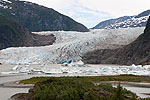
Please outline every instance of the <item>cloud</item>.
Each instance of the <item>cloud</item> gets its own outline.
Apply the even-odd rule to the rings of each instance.
[[[53,8],[57,10],[58,10],[66,8],[71,8],[69,7],[73,6],[74,2],[74,0],[25,0],[25,1],[29,1],[35,3],[46,6],[46,7]],[[24,0],[23,0],[23,1],[24,1]]]
[[[100,22],[100,21],[114,17],[112,16],[108,13],[100,11],[95,10],[80,6],[77,6],[75,7],[74,8],[71,12],[74,12],[74,15],[72,16],[76,21],[80,22],[90,28],[94,26]]]
[[[47,7],[52,8],[60,12],[61,13],[66,15],[83,24],[90,28],[97,24],[101,21],[112,18],[128,15],[135,15],[141,13],[141,12],[149,9],[150,0],[27,0],[25,1],[30,1],[38,4],[43,5]]]
[[[112,15],[118,17],[116,16],[132,15],[137,14],[145,10],[149,9],[150,0],[79,0],[79,3],[83,6],[87,7],[91,9],[99,10],[100,11],[104,11],[109,13],[112,14]]]

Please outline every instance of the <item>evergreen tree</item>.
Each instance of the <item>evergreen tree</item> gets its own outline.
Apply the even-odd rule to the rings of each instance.
[[[117,90],[114,95],[113,100],[125,100],[125,99],[123,95],[122,90],[123,90],[120,84],[120,82],[117,87]]]

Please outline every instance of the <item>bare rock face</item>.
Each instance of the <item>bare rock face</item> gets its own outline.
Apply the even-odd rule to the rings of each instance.
[[[146,29],[145,29],[143,34],[138,37],[134,42],[128,45],[123,48],[118,50],[114,57],[117,59],[116,62],[118,64],[150,64],[150,44],[149,46],[150,42],[150,17],[147,23]]]
[[[7,17],[1,14],[0,17],[0,50],[3,49],[10,47],[15,47],[28,46],[26,47],[31,46],[42,46],[54,44],[52,43],[55,42],[56,37],[55,39],[54,35],[50,34],[52,35],[46,35],[48,36],[34,34],[30,32],[25,28],[21,25],[14,21],[10,19],[6,18]]]
[[[150,17],[147,23],[146,28],[143,34],[138,37],[135,41],[130,44],[118,49],[112,50],[104,49],[106,50],[98,50],[90,52],[89,52],[82,57],[85,63],[90,63],[113,64],[129,65],[134,64],[141,64],[143,65],[150,64]]]
[[[109,57],[113,55],[113,54],[112,50],[106,49],[100,49],[102,50],[97,50],[86,53],[82,58],[84,62],[84,63],[93,64],[99,64],[104,63],[104,59],[105,61],[107,58],[107,61]]]

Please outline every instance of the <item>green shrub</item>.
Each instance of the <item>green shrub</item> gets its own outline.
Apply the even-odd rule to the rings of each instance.
[[[47,80],[44,80],[44,78],[39,78],[43,80],[35,84],[34,88],[32,89],[30,89],[30,93],[33,97],[33,99],[31,100],[114,100],[113,98],[118,98],[120,99],[116,99],[116,100],[120,100],[121,97],[122,100],[128,100],[123,98],[126,96],[124,95],[128,93],[128,94],[132,95],[134,94],[124,89],[121,88],[123,87],[118,86],[118,88],[113,88],[111,84],[106,84],[94,85],[92,81],[88,80],[84,77],[58,77],[60,78],[50,77],[52,78],[47,78]],[[32,80],[35,79],[34,77]]]

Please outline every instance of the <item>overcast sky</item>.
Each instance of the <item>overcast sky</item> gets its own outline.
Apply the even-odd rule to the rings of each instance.
[[[140,13],[143,11],[150,9],[150,0],[24,0],[26,1],[30,1],[38,4],[43,5],[47,7],[52,8],[60,12],[61,13],[66,15],[83,24],[89,28],[93,27],[101,21],[112,18],[114,18],[127,15],[135,15]]]

